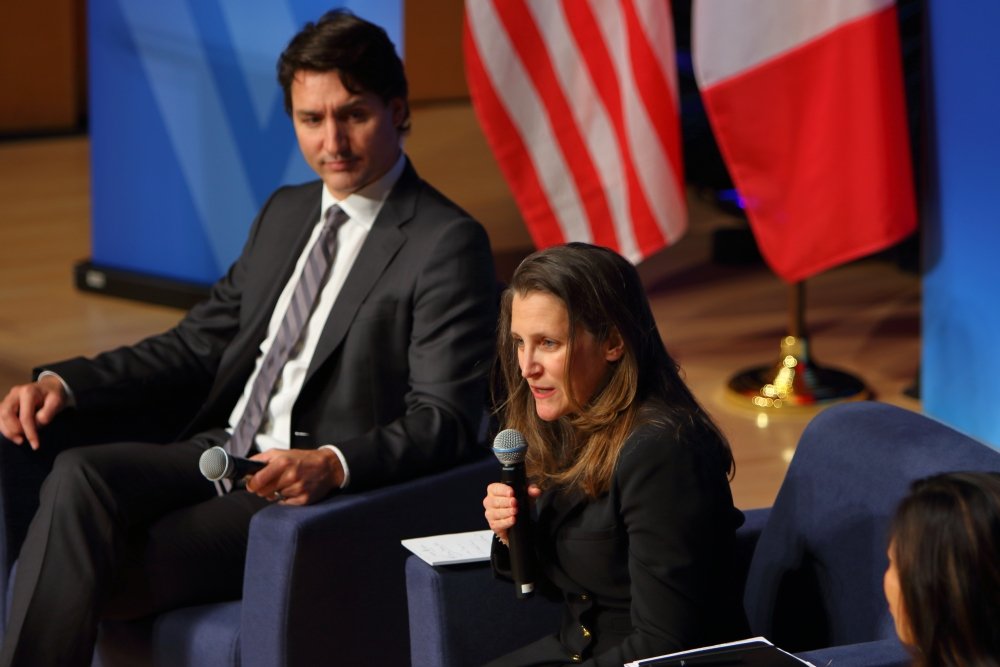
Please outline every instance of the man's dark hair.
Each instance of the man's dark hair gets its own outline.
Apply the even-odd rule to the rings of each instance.
[[[410,125],[407,82],[403,65],[391,41],[383,28],[362,19],[345,9],[337,9],[326,13],[315,23],[308,23],[290,42],[279,58],[277,66],[278,80],[283,90],[286,113],[292,113],[291,86],[296,73],[300,71],[328,72],[336,71],[345,87],[353,94],[368,92],[378,95],[385,105],[395,98],[403,99],[404,117],[399,128],[400,132],[406,132]]]

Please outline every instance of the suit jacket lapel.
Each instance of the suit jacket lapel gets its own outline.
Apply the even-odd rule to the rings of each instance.
[[[321,181],[306,189],[303,195],[284,210],[272,213],[279,219],[267,223],[271,225],[280,225],[294,241],[291,245],[284,244],[254,250],[261,258],[246,269],[259,275],[270,276],[265,288],[259,295],[249,298],[244,294],[243,306],[253,301],[255,307],[230,345],[231,357],[228,352],[224,357],[211,391],[198,415],[184,432],[193,432],[202,426],[202,417],[212,421],[215,409],[231,410],[245,386],[251,372],[278,298],[288,282],[295,265],[319,216]]]
[[[306,378],[307,383],[313,374],[339,346],[351,325],[359,308],[390,262],[407,240],[400,227],[412,218],[415,211],[419,180],[409,161],[375,221],[335,302],[311,361]]]

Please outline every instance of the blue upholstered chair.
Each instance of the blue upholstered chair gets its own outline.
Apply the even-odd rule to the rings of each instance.
[[[480,527],[483,509],[474,502],[460,502],[455,499],[477,498],[497,473],[497,462],[491,457],[431,476],[372,491],[338,496],[309,507],[271,506],[256,514],[251,523],[243,598],[238,601],[181,609],[139,621],[103,623],[94,665],[109,667],[156,665],[167,667],[204,666],[314,667],[318,665],[407,665],[409,657],[404,571],[405,551],[399,539]],[[0,440],[0,600],[9,600],[9,575],[27,524],[37,504],[37,488],[51,464],[56,447],[33,452]],[[6,613],[0,615],[0,634],[3,630]]]
[[[1000,470],[1000,452],[920,414],[882,403],[864,402],[833,406],[818,414],[806,428],[772,508],[746,511],[747,521],[738,533],[737,568],[745,574],[744,603],[752,631],[818,665],[864,666],[908,664],[908,655],[897,639],[882,591],[882,576],[885,569],[888,522],[912,480],[948,470]],[[412,557],[406,563],[412,663],[423,667],[477,665],[558,628],[558,606],[546,600],[517,601],[510,583],[494,579],[486,565],[433,568]]]

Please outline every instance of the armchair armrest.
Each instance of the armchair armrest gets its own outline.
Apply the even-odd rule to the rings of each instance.
[[[868,642],[837,646],[796,654],[796,656],[818,667],[824,667],[828,665],[850,665],[854,667],[907,667],[913,663],[913,657],[897,639],[884,639]]]
[[[537,596],[526,600],[516,599],[513,583],[495,578],[488,563],[432,567],[414,555],[407,559],[405,571],[410,623],[411,664],[426,667],[463,666],[481,664],[558,630],[562,606],[557,602]]]
[[[484,521],[480,502],[487,484],[498,477],[496,460],[485,459],[430,476],[358,494],[343,494],[309,507],[272,506],[261,511],[252,519],[246,563],[241,618],[241,661],[245,667],[265,667],[329,664],[409,664],[409,652],[404,567],[407,552],[399,540],[432,534],[482,529]]]

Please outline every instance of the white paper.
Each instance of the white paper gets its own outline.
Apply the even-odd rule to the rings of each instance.
[[[682,657],[687,654],[698,653],[711,649],[718,649],[737,646],[744,644],[763,643],[774,646],[766,637],[756,637],[704,647],[648,658],[631,662],[625,663],[624,667],[643,667],[643,665],[653,661],[668,658]],[[810,667],[814,667],[811,664],[796,657],[792,656],[795,659]]]
[[[401,544],[417,556],[432,566],[489,561],[493,533],[489,530],[467,532],[439,535],[401,540]]]

